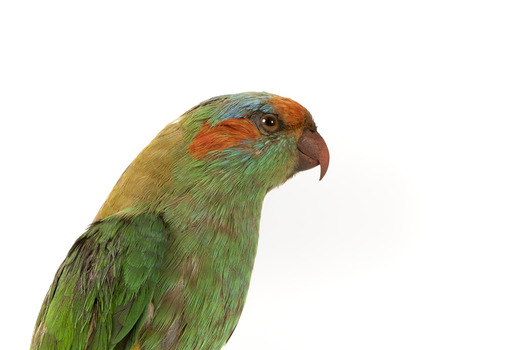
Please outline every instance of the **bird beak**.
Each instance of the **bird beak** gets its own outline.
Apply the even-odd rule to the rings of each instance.
[[[297,147],[299,151],[298,156],[299,160],[295,170],[298,172],[310,169],[318,165],[322,166],[321,167],[320,181],[323,178],[327,171],[329,163],[329,153],[328,148],[324,140],[317,131],[306,129],[303,133],[298,142]]]

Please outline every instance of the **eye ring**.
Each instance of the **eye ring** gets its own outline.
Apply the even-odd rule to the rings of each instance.
[[[266,115],[261,116],[260,123],[263,129],[266,131],[271,133],[277,131],[279,128],[279,122],[277,118],[273,115],[269,114],[264,114]]]

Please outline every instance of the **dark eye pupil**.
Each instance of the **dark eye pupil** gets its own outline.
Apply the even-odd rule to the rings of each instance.
[[[276,122],[274,118],[264,118],[263,121],[263,123],[267,126],[271,127],[275,125],[275,121]]]

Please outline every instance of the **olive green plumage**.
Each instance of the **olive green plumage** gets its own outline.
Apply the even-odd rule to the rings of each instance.
[[[123,174],[87,231],[76,241],[56,274],[37,319],[30,349],[220,349],[230,337],[239,319],[246,298],[257,247],[259,222],[264,196],[271,189],[283,183],[296,172],[321,164],[323,175],[328,164],[326,145],[318,139],[311,116],[304,108],[291,100],[264,93],[244,93],[217,97],[204,102],[183,115],[177,123],[170,124],[144,149]]]
[[[57,273],[39,316],[39,324],[35,332],[35,341],[41,337],[41,349],[95,349],[110,348],[129,339],[134,339],[138,328],[133,326],[142,323],[159,277],[161,260],[165,252],[167,227],[160,217],[147,213],[131,217],[111,217],[93,224],[88,231],[77,240]]]

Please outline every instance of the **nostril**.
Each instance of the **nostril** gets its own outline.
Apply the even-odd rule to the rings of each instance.
[[[317,132],[317,128],[315,124],[311,123],[313,124],[310,124],[306,126],[306,130],[312,133],[313,133]]]

